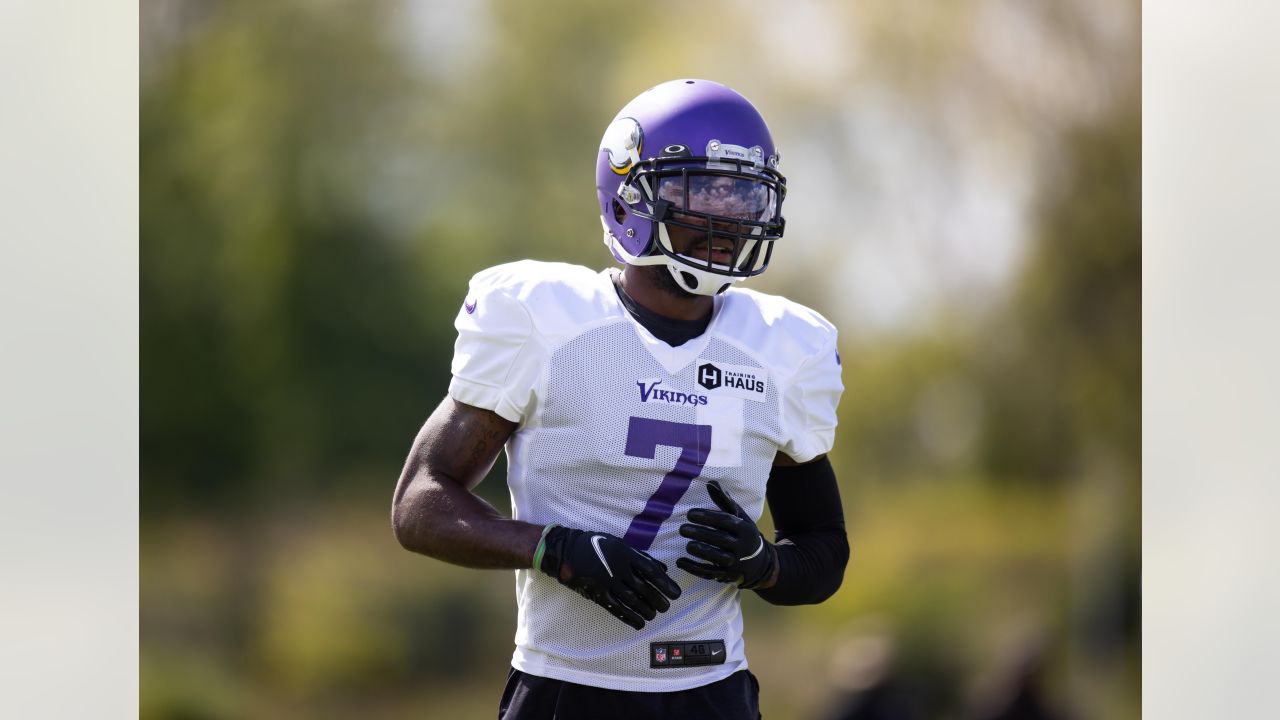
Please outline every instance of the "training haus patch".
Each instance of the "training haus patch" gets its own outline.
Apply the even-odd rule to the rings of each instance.
[[[761,368],[706,361],[699,358],[696,368],[696,379],[698,386],[704,389],[711,395],[722,395],[755,401],[764,401],[767,385],[766,374]]]

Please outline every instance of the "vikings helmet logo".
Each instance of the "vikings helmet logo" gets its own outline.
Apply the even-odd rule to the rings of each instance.
[[[628,117],[617,119],[608,126],[601,141],[601,151],[608,153],[610,166],[615,173],[624,176],[639,159],[643,141],[643,133],[637,121]]]

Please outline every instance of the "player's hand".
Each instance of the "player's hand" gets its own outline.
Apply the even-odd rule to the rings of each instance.
[[[768,543],[748,515],[714,480],[707,484],[709,494],[720,510],[694,508],[687,513],[688,522],[680,526],[679,534],[691,540],[686,547],[690,557],[682,557],[676,560],[677,566],[699,577],[737,585],[745,589],[754,588],[771,577],[777,565],[776,549]]]
[[[601,532],[588,532],[554,525],[545,532],[535,561],[538,569],[601,606],[623,622],[638,630],[658,613],[670,609],[670,600],[680,597],[681,589],[667,574],[667,566],[647,554],[633,549],[616,536]]]

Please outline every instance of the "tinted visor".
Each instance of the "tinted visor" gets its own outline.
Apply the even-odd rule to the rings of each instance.
[[[698,213],[735,220],[768,223],[777,219],[780,207],[776,186],[758,179],[707,172],[687,171],[683,173],[663,176],[658,182],[658,197],[671,203],[674,210]]]

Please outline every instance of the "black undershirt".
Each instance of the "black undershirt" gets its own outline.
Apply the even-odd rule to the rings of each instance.
[[[621,284],[618,275],[614,273],[612,280],[620,301],[634,319],[652,335],[673,347],[679,346],[703,334],[709,325],[713,313],[709,311],[704,317],[693,320],[682,320],[670,318],[654,312],[640,305],[626,293]]]

